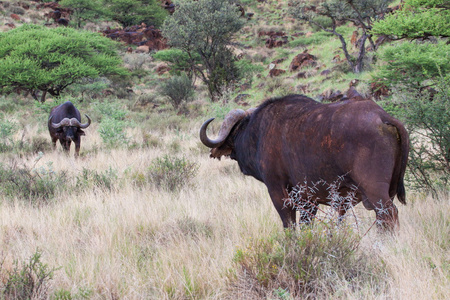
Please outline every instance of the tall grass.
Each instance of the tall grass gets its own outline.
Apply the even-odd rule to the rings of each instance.
[[[193,121],[188,131],[181,137],[177,130],[167,131],[157,146],[137,148],[133,150],[102,148],[99,133],[89,129],[81,147],[87,152],[78,160],[57,150],[44,153],[34,168],[45,167],[51,161],[55,174],[65,174],[68,186],[75,186],[79,182],[78,190],[56,191],[51,205],[38,207],[30,205],[13,195],[0,194],[0,246],[2,250],[3,270],[14,270],[15,262],[26,262],[39,249],[41,262],[54,271],[47,291],[47,296],[59,299],[224,299],[240,295],[240,299],[288,299],[296,296],[295,281],[282,274],[284,281],[278,281],[270,277],[264,294],[254,293],[232,278],[242,278],[242,262],[254,269],[251,255],[236,259],[242,250],[276,241],[276,245],[285,245],[292,263],[304,256],[304,249],[294,244],[304,238],[301,233],[287,242],[278,216],[269,198],[265,186],[252,178],[243,176],[233,160],[209,160],[207,152],[198,150],[197,132],[200,122]],[[345,260],[335,260],[336,264],[351,271],[341,273],[334,267],[327,270],[337,276],[318,276],[314,281],[329,298],[352,299],[356,298],[373,299],[385,298],[406,299],[443,299],[449,296],[449,262],[450,206],[449,195],[441,195],[440,201],[425,195],[409,194],[409,205],[399,207],[401,228],[398,234],[393,236],[379,235],[374,229],[365,234],[375,216],[358,205],[355,210],[359,226],[353,233],[358,242],[354,255],[357,265],[348,264]],[[197,173],[190,185],[181,185],[177,193],[149,185],[137,187],[132,172],[145,173],[158,158],[173,154],[169,143],[177,140],[186,160],[199,166]],[[318,247],[317,256],[305,266],[318,274],[325,261],[327,248],[333,245],[311,233],[309,243]],[[285,260],[277,260],[277,269],[287,269],[292,264]],[[31,158],[23,157],[19,163],[30,166],[36,162]],[[344,247],[353,246],[336,235],[336,242]],[[270,274],[270,265],[262,265],[261,272]],[[353,277],[351,270],[368,274]],[[114,184],[109,189],[104,186],[109,178]],[[265,253],[254,250],[255,258]],[[99,149],[95,152],[89,151],[95,147]]]

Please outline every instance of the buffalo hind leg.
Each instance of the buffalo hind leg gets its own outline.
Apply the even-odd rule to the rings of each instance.
[[[282,221],[284,228],[293,228],[296,224],[296,212],[295,208],[286,206],[284,204],[284,200],[288,198],[288,194],[284,188],[272,188],[268,187],[269,194],[276,209]]]
[[[399,227],[398,211],[392,200],[389,195],[389,184],[385,183],[377,183],[379,184],[374,184],[369,188],[366,189],[364,193],[366,197],[363,202],[365,207],[369,209],[375,210],[377,226],[384,231],[392,231]]]

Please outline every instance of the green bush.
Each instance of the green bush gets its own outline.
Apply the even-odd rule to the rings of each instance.
[[[24,262],[20,265],[18,261],[15,261],[14,266],[12,270],[4,270],[0,263],[0,299],[48,299],[48,290],[50,286],[50,282],[53,278],[55,268],[51,269],[41,261],[41,253],[38,249],[30,258],[28,262]]]
[[[21,167],[14,163],[7,166],[0,162],[0,194],[3,194],[5,197],[13,199],[16,197],[29,202],[34,205],[38,205],[47,203],[52,200],[58,191],[66,189],[68,179],[66,172],[56,173],[53,169],[52,162],[48,162],[47,165],[35,169],[31,169],[25,166]]]
[[[191,65],[190,61],[192,60],[197,63],[201,63],[200,55],[198,53],[194,53],[191,59],[188,54],[180,49],[172,48],[170,49],[160,50],[153,54],[154,59],[170,63],[171,67],[170,73],[177,75],[179,75],[183,72],[191,73]]]
[[[160,92],[162,95],[167,97],[175,109],[179,108],[181,104],[186,103],[192,100],[194,95],[194,89],[191,81],[185,73],[183,73],[179,76],[173,76],[167,80],[162,83],[160,87]]]
[[[298,230],[291,230],[277,233],[269,237],[251,241],[246,248],[237,250],[234,257],[234,261],[237,265],[238,269],[235,276],[231,276],[231,294],[240,294],[247,293],[257,299],[273,299],[281,294],[290,299],[306,299],[313,295],[316,299],[334,298],[333,294],[338,298],[340,288],[349,288],[355,291],[362,290],[369,281],[382,290],[387,288],[388,283],[383,281],[383,263],[358,249],[360,238],[349,228],[331,228],[321,222],[315,225],[302,227]]]
[[[102,172],[85,168],[83,168],[82,172],[77,178],[76,187],[78,188],[85,189],[94,186],[102,188],[102,189],[111,190],[117,185],[118,179],[117,171],[110,167],[110,168]]]
[[[125,146],[129,145],[129,139],[126,134],[125,129],[126,125],[124,121],[114,119],[109,117],[105,117],[100,124],[99,129],[99,133],[106,147],[110,149],[113,148]]]
[[[198,172],[198,164],[191,162],[184,158],[179,158],[166,155],[155,159],[152,163],[148,170],[147,177],[149,181],[157,187],[170,191],[178,191],[184,186],[189,185]]]
[[[448,188],[450,184],[450,78],[445,79],[441,78],[436,87],[436,92],[422,92],[400,91],[396,93],[394,98],[387,109],[401,119],[405,124],[410,135],[410,152],[408,166],[411,183],[413,188],[431,190],[436,196],[438,190]]]
[[[17,126],[15,123],[3,117],[1,121],[0,119],[0,153],[6,152],[10,151],[13,147],[14,146],[13,135],[16,132]]]
[[[239,77],[243,79],[247,79],[247,81],[251,83],[253,75],[264,72],[265,71],[265,67],[261,65],[258,65],[254,64],[249,60],[245,59],[241,59],[236,62],[236,66],[238,70],[239,74]]]

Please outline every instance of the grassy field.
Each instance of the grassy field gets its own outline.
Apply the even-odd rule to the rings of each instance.
[[[53,276],[44,280],[43,288],[35,292],[34,298],[71,299],[225,299],[235,297],[242,299],[288,299],[296,298],[281,286],[276,288],[268,282],[261,290],[254,290],[246,279],[242,261],[236,259],[237,254],[256,245],[253,241],[263,241],[283,235],[281,222],[268,196],[265,186],[252,178],[243,176],[233,160],[210,160],[206,148],[199,144],[197,136],[201,122],[191,121],[181,140],[178,130],[150,133],[160,142],[153,147],[107,149],[102,147],[102,141],[95,124],[91,126],[82,142],[82,156],[78,159],[65,155],[58,144],[57,150],[20,158],[2,158],[4,166],[14,160],[16,165],[41,173],[64,174],[64,189],[57,189],[53,198],[49,201],[37,200],[33,204],[21,198],[3,197],[0,201],[0,285],[9,281],[14,271],[20,280],[20,271],[36,253],[40,254],[38,267],[53,271]],[[374,220],[374,214],[359,206],[355,208],[356,221],[354,217],[348,219],[358,240],[357,248],[351,255],[363,255],[358,264],[374,276],[369,281],[359,275],[352,279],[336,278],[332,283],[332,292],[326,297],[340,299],[447,299],[450,294],[450,249],[449,195],[442,195],[439,199],[408,192],[408,206],[399,205],[400,231],[394,236],[379,235],[374,227],[368,231]],[[166,156],[183,159],[195,165],[195,172],[176,184],[176,190],[168,190],[164,180],[155,185],[147,175],[156,159]],[[45,130],[39,133],[39,126],[30,126],[25,135],[25,140],[35,135],[47,138]],[[46,272],[32,272],[34,278],[42,278]],[[130,130],[127,135],[140,137],[140,132]],[[255,249],[253,258],[267,250]],[[273,273],[272,283],[276,283],[279,272]],[[312,263],[319,267],[322,263],[319,258]],[[173,144],[175,140],[180,141],[175,151]]]
[[[126,67],[133,73],[133,87],[118,86],[112,96],[105,96],[94,87],[87,87],[83,97],[75,88],[63,95],[61,101],[72,100],[83,114],[87,113],[94,120],[82,139],[80,157],[75,160],[73,146],[69,156],[62,152],[60,145],[53,152],[46,124],[50,109],[57,101],[49,98],[43,106],[31,99],[15,94],[0,96],[0,299],[317,299],[450,299],[450,196],[448,190],[435,198],[407,187],[407,206],[397,203],[401,229],[394,235],[378,233],[373,223],[376,215],[358,204],[342,226],[336,227],[326,207],[312,227],[297,228],[295,233],[285,232],[263,184],[241,173],[235,161],[210,159],[208,149],[199,142],[198,132],[202,122],[211,117],[218,118],[210,126],[211,134],[216,133],[224,116],[233,108],[249,108],[233,101],[240,94],[246,94],[245,102],[253,107],[266,98],[301,92],[317,100],[320,94],[346,90],[353,79],[361,80],[357,89],[364,94],[369,90],[370,70],[359,74],[349,73],[347,64],[332,61],[336,54],[341,54],[339,40],[295,21],[289,15],[288,1],[262,1],[243,1],[247,11],[256,13],[235,39],[243,58],[261,70],[243,79],[242,87],[225,92],[223,98],[214,103],[208,100],[206,89],[197,79],[194,100],[186,105],[186,111],[177,111],[158,94],[158,87],[170,74],[157,75],[156,69],[162,64],[149,54],[122,53]],[[318,58],[318,65],[304,70],[310,78],[296,78],[296,74],[287,72],[278,78],[269,78],[269,64],[283,58],[276,67],[286,70],[294,57],[306,49]],[[286,31],[290,42],[280,48],[267,49],[259,31]],[[33,10],[37,3],[25,0],[33,6],[22,17],[25,23],[45,24],[44,11]],[[0,21],[0,31],[11,30],[5,24],[14,21],[10,16],[19,1],[11,1]],[[345,25],[339,29],[349,38],[355,28]],[[98,23],[85,26],[100,29],[104,24]],[[326,69],[333,70],[330,76],[319,75]]]

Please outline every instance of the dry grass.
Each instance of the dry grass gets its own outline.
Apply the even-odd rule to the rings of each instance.
[[[69,178],[76,178],[86,169],[102,171],[112,168],[116,170],[119,180],[112,190],[96,186],[76,192],[59,194],[51,204],[33,207],[17,199],[0,199],[0,243],[3,270],[12,269],[14,260],[25,261],[39,249],[42,253],[42,261],[56,269],[48,295],[62,290],[68,292],[73,298],[104,299],[223,299],[229,295],[228,274],[239,268],[232,260],[237,250],[245,248],[251,239],[263,239],[282,230],[281,223],[273,207],[263,184],[241,174],[236,163],[230,160],[210,160],[197,141],[197,128],[201,125],[192,121],[191,130],[183,135],[178,154],[199,165],[199,171],[192,185],[187,186],[177,193],[164,191],[148,185],[141,187],[134,185],[128,173],[134,171],[143,171],[150,166],[152,160],[165,154],[174,155],[169,144],[180,137],[179,131],[162,135],[151,133],[161,140],[160,146],[131,150],[121,149],[103,150],[101,139],[92,125],[82,143],[82,151],[87,153],[77,160],[63,154],[60,149],[46,153],[36,162],[35,157],[20,159],[19,163],[37,167],[52,163],[55,172],[67,171]],[[377,293],[376,286],[368,282],[366,290],[355,292],[344,286],[335,297],[345,299],[359,298],[374,299],[384,298],[401,299],[444,299],[449,297],[450,286],[449,195],[443,195],[440,201],[419,195],[409,195],[409,205],[399,208],[401,231],[394,237],[381,236],[372,231],[363,237],[360,250],[381,258],[386,264],[385,279],[389,284],[388,292],[381,295]],[[373,221],[373,214],[358,206],[356,211],[362,236]],[[131,130],[128,135],[139,138],[140,132]],[[47,135],[36,133],[30,128],[28,134]],[[82,298],[79,291],[87,291]],[[97,152],[89,152],[93,148],[98,148]]]

